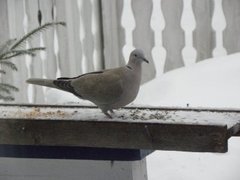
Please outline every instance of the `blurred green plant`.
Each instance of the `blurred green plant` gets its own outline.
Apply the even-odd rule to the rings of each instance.
[[[6,74],[6,70],[10,70],[17,71],[18,69],[14,63],[8,60],[12,59],[11,58],[20,56],[25,55],[35,56],[37,52],[45,50],[45,47],[35,47],[26,49],[26,42],[30,40],[40,33],[46,30],[51,27],[58,25],[66,26],[65,22],[51,22],[40,26],[38,28],[34,29],[19,39],[10,39],[1,45],[0,46],[0,80],[1,78],[0,87],[0,100],[8,101],[12,101],[15,99],[14,98],[11,94],[11,92],[16,91],[14,92],[19,91],[19,89],[13,85],[6,83],[2,83],[2,79],[4,78],[4,74]]]

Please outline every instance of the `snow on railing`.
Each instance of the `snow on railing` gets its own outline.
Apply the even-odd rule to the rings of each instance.
[[[14,84],[20,88],[20,93],[15,94],[16,102],[29,102],[28,92],[34,95],[30,102],[44,103],[44,89],[27,85],[24,81],[29,77],[41,77],[54,78],[60,76],[74,76],[83,73],[104,68],[109,68],[123,65],[133,47],[142,48],[150,61],[150,65],[143,70],[143,82],[149,81],[157,75],[186,65],[190,65],[198,61],[215,56],[219,56],[240,51],[240,15],[240,1],[236,0],[231,1],[225,0],[207,0],[203,1],[199,0],[122,0],[93,0],[89,1],[75,0],[66,1],[64,0],[53,0],[49,1],[39,0],[2,0],[0,3],[0,21],[3,28],[0,29],[0,43],[10,38],[18,37],[39,25],[38,15],[40,11],[42,15],[41,23],[56,21],[66,21],[68,28],[57,27],[41,34],[28,43],[29,47],[42,45],[47,47],[46,53],[42,53],[32,59],[28,57],[21,57],[15,61],[20,71],[7,74],[5,81]]]

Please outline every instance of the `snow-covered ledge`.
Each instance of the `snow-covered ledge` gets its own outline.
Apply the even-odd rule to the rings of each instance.
[[[227,139],[239,132],[240,110],[236,109],[201,109],[179,108],[147,108],[141,107],[137,108],[131,107],[121,109],[116,111],[113,115],[113,119],[106,118],[96,107],[78,106],[31,105],[5,105],[0,105],[0,144],[6,145],[42,146],[81,147],[100,148],[123,149],[134,150],[132,149],[165,150],[192,151],[197,152],[227,152]]]
[[[154,150],[169,150],[203,152],[227,152],[227,140],[232,136],[238,134],[240,127],[240,110],[236,109],[201,109],[179,108],[168,108],[130,107],[117,110],[113,115],[113,119],[108,119],[100,110],[95,107],[87,106],[67,106],[45,105],[19,105],[1,104],[0,109],[0,157],[18,157],[14,161],[15,166],[8,166],[9,163],[12,164],[12,158],[1,158],[0,174],[5,172],[6,167],[11,176],[5,175],[8,178],[13,175],[20,176],[19,174],[29,180],[36,176],[36,174],[40,177],[51,177],[55,179],[65,176],[66,171],[70,173],[68,176],[77,178],[81,175],[86,179],[108,179],[143,180],[147,179],[146,161],[145,157]],[[68,169],[66,164],[75,164],[77,171],[72,168]],[[25,168],[18,170],[21,163],[24,163]],[[81,159],[82,161],[73,161],[70,159]],[[48,171],[52,166],[55,163],[53,170]],[[44,157],[49,160],[43,162]],[[93,160],[105,160],[103,161],[91,161]],[[57,162],[52,159],[58,159]]]

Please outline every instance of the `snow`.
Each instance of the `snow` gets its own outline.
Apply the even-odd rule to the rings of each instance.
[[[186,107],[187,103],[191,107],[202,107],[235,108],[240,108],[240,79],[240,53],[236,53],[228,56],[210,59],[197,63],[191,66],[178,69],[167,73],[143,85],[134,104],[156,106],[181,106]],[[147,164],[149,180],[168,180],[172,179],[185,180],[200,180],[204,179],[233,180],[240,180],[240,173],[238,168],[240,164],[240,158],[239,154],[240,150],[240,138],[231,138],[229,141],[229,152],[224,154],[206,153],[194,153],[161,151],[157,151],[147,157]]]
[[[147,161],[148,179],[151,180],[239,180],[240,174],[239,170],[240,162],[239,153],[240,151],[239,138],[231,138],[229,141],[229,149],[228,153],[224,154],[214,153],[196,153],[182,152],[160,151],[156,151],[147,157]]]
[[[141,88],[137,98],[134,103],[137,104],[156,106],[179,106],[186,107],[188,103],[189,107],[213,107],[236,108],[240,108],[240,82],[238,77],[240,77],[240,53],[236,53],[225,57],[209,59],[195,64],[189,67],[180,68],[176,70],[167,73],[143,85]]]
[[[151,108],[138,110],[137,108],[125,109],[120,109],[116,111],[112,115],[114,119],[107,118],[98,108],[90,106],[75,106],[71,105],[65,106],[37,106],[25,105],[17,106],[11,105],[13,106],[0,106],[0,118],[19,119],[19,118],[29,120],[35,119],[54,120],[65,120],[84,121],[88,121],[129,122],[140,122],[172,124],[188,124],[215,125],[220,125],[224,126],[226,125],[230,128],[240,122],[240,110],[237,112],[221,112],[219,109],[215,111],[210,111],[206,109],[201,111],[187,108],[183,109],[168,108],[158,109]]]

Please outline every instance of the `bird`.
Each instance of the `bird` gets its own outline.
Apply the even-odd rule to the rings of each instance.
[[[128,63],[124,66],[118,67],[119,68],[105,69],[105,70],[86,73],[75,77],[62,77],[55,79],[49,79],[31,78],[26,80],[27,83],[54,88],[72,93],[80,99],[89,100],[101,109],[101,110],[107,117],[112,118],[112,117],[109,113],[113,113],[113,109],[117,109],[125,106],[132,102],[136,97],[139,91],[140,86],[141,82],[142,70],[142,62],[149,63],[149,62],[145,57],[143,51],[140,49],[134,49],[130,54]]]

